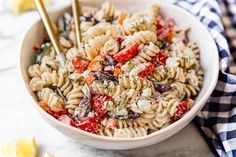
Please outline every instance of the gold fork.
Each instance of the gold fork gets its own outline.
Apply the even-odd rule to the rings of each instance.
[[[53,24],[49,17],[49,15],[48,15],[43,2],[42,0],[34,0],[34,2],[39,13],[39,15],[40,15],[47,32],[53,45],[55,49],[57,54],[60,56],[62,54],[63,50],[56,35],[55,31],[53,27]]]
[[[81,42],[80,26],[80,8],[79,1],[77,0],[72,0],[72,8],[74,19],[75,25],[76,37],[78,49],[80,50],[81,46],[80,44]]]

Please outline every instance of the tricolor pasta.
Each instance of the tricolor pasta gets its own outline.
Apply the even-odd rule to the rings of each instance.
[[[28,73],[30,78],[29,85],[32,91],[36,94],[40,106],[47,112],[57,119],[69,125],[97,135],[121,138],[134,138],[148,135],[163,128],[180,119],[191,108],[194,103],[193,99],[200,92],[203,81],[203,77],[204,73],[200,64],[200,51],[196,43],[188,40],[187,31],[190,29],[186,27],[178,27],[171,18],[164,18],[161,14],[161,8],[155,4],[151,5],[147,10],[141,13],[133,13],[127,12],[116,7],[111,2],[106,2],[99,8],[82,7],[82,14],[80,18],[80,28],[82,37],[80,49],[76,47],[75,29],[73,17],[69,12],[59,17],[57,27],[60,42],[64,51],[65,60],[63,60],[56,54],[51,42],[43,42],[40,47],[38,43],[33,47],[37,53],[35,61],[28,69]]]

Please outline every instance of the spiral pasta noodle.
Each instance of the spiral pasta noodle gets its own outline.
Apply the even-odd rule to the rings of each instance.
[[[31,65],[28,70],[28,73],[30,77],[40,77],[42,73],[41,66],[38,64],[33,64],[35,65]]]
[[[93,59],[100,54],[100,50],[109,39],[109,37],[108,36],[100,35],[102,36],[98,36],[88,42],[85,46],[85,50],[87,58],[91,60],[92,59]]]
[[[143,45],[143,49],[133,58],[128,62],[122,66],[122,70],[127,71],[130,66],[132,66],[143,63],[150,62],[154,56],[155,57],[158,54],[160,50],[159,50],[158,46],[154,45],[151,41],[149,44],[150,45]]]
[[[30,87],[32,90],[33,91],[40,91],[44,86],[44,84],[41,78],[39,77],[33,77],[30,81],[29,83]]]
[[[105,94],[107,95],[116,97],[116,95],[119,95],[121,91],[121,89],[120,85],[118,85],[111,81],[109,82],[106,80],[102,81],[94,81],[91,85],[92,93],[97,94]]]
[[[197,45],[196,44],[196,43],[195,43],[192,42],[188,43],[187,47],[191,49],[194,54],[196,59],[199,60],[200,60],[200,51]]]
[[[150,31],[156,32],[156,27],[154,23],[151,23],[153,22],[149,20],[144,18],[138,18],[136,19],[131,21],[124,24],[123,23],[123,28],[122,26],[124,33],[124,34],[129,35],[131,35],[136,32],[149,30]]]
[[[147,127],[132,127],[134,128],[130,127],[131,128],[127,127],[129,128],[117,129],[115,129],[114,132],[114,137],[125,138],[132,138],[144,136],[148,134]]]
[[[125,88],[126,89],[132,89],[139,90],[143,88],[144,87],[149,87],[153,88],[153,87],[152,83],[148,80],[141,78],[137,76],[128,75],[124,75],[122,74],[119,78],[119,82],[120,86]]]
[[[66,96],[67,101],[66,104],[65,108],[69,109],[69,112],[73,113],[73,112],[79,104],[82,99],[84,96],[84,95],[82,91],[82,86],[81,86],[77,84],[76,84],[72,86],[74,87],[73,88]]]
[[[149,6],[148,9],[148,15],[152,24],[153,24],[154,27],[155,25],[154,29],[155,27],[155,31],[157,31],[157,20],[160,16],[160,7],[158,5],[154,4],[153,4]]]
[[[72,84],[70,80],[65,77],[65,74],[56,72],[56,71],[51,72],[53,73],[48,72],[44,72],[41,77],[42,77],[42,80],[45,86],[51,86],[51,85],[56,87],[60,89],[60,90],[63,94],[65,97],[72,89]]]
[[[119,44],[116,40],[112,39],[108,39],[110,40],[106,41],[102,48],[100,50],[100,54],[105,55],[110,52],[118,52],[119,50]]]
[[[58,111],[62,111],[64,107],[65,103],[61,97],[55,93],[52,89],[48,88],[44,88],[39,92],[38,91],[37,95],[39,99],[40,100],[41,100],[47,103],[52,110],[57,112]]]
[[[134,43],[143,44],[147,44],[151,42],[153,43],[157,42],[157,37],[155,33],[155,32],[147,30],[146,31],[142,31],[136,32],[132,35],[131,36],[127,36],[127,37],[122,43],[122,45],[129,45]]]
[[[107,23],[101,23],[101,24],[89,27],[88,29],[83,27],[82,26],[82,30],[88,30],[84,32],[83,36],[83,40],[86,41],[87,41],[101,35],[105,34],[106,30],[107,25],[108,27]]]

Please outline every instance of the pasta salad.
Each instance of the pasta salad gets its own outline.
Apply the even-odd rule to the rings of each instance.
[[[203,71],[200,65],[200,51],[197,45],[187,38],[188,27],[178,27],[172,18],[162,17],[159,6],[155,4],[149,6],[145,12],[130,13],[116,7],[109,2],[104,2],[100,8],[82,7],[80,22],[81,39],[80,48],[77,48],[76,44],[74,20],[71,13],[67,12],[58,18],[57,31],[60,43],[63,47],[65,58],[58,57],[47,35],[42,44],[36,43],[33,47],[36,52],[35,63],[30,66],[28,70],[30,78],[29,84],[32,91],[36,93],[40,106],[48,113],[60,121],[66,124],[88,132],[103,136],[123,138],[133,138],[147,135],[163,128],[180,119],[194,104],[194,98],[199,92],[201,88],[203,80]]]

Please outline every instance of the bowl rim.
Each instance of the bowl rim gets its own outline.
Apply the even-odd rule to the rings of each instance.
[[[23,71],[24,69],[22,66],[23,57],[22,55],[25,39],[32,28],[35,25],[41,21],[41,19],[40,18],[31,24],[23,34],[21,38],[18,50],[18,54],[17,69],[21,84],[24,91],[24,92],[30,100],[31,104],[32,102],[36,108],[41,114],[42,115],[51,121],[59,126],[61,126],[65,129],[68,129],[78,133],[84,136],[89,136],[98,139],[106,141],[117,142],[122,142],[141,141],[147,139],[149,139],[155,136],[159,136],[168,132],[169,131],[173,130],[176,126],[183,124],[187,125],[186,121],[195,117],[197,113],[203,106],[213,91],[218,81],[219,69],[220,64],[219,63],[219,59],[218,50],[215,42],[208,31],[204,25],[191,14],[185,10],[179,7],[172,4],[157,1],[156,4],[160,5],[161,9],[163,6],[172,8],[172,10],[176,10],[190,19],[195,21],[197,25],[205,34],[206,41],[207,39],[211,45],[213,52],[218,52],[214,54],[213,54],[215,58],[215,62],[213,67],[214,70],[211,83],[209,84],[208,88],[204,94],[199,100],[182,118],[166,127],[156,131],[152,133],[145,136],[132,138],[122,138],[103,136],[98,135],[90,133],[85,131],[65,124],[56,119],[43,110],[34,99],[30,93],[29,89],[28,89],[24,79]],[[50,16],[54,13],[61,11],[65,9],[71,5],[66,5],[64,6],[56,9],[52,11],[50,11]]]

